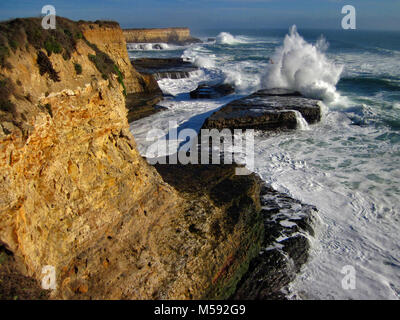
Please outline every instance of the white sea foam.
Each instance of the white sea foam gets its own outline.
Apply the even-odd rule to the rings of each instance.
[[[307,130],[300,130],[295,133],[265,135],[256,132],[255,141],[255,171],[276,189],[304,202],[315,205],[319,210],[315,239],[311,238],[311,257],[289,289],[291,297],[323,299],[400,299],[400,289],[398,273],[400,266],[398,254],[400,247],[399,217],[400,207],[400,170],[398,164],[400,160],[400,143],[392,144],[385,136],[396,138],[393,132],[370,125],[371,120],[379,118],[382,111],[374,104],[372,98],[383,103],[384,96],[369,97],[347,92],[347,97],[341,97],[348,107],[344,110],[343,105],[330,103],[328,108],[324,107],[323,121]],[[141,153],[149,143],[145,139],[148,131],[154,128],[161,128],[167,135],[169,120],[175,120],[180,128],[200,128],[203,122],[213,111],[237,96],[229,96],[223,99],[202,101],[190,99],[187,93],[196,88],[199,82],[218,81],[231,81],[246,94],[256,91],[260,85],[260,73],[276,65],[278,60],[286,73],[281,76],[294,90],[302,86],[296,83],[295,72],[308,83],[308,88],[315,88],[312,79],[323,81],[326,90],[321,92],[337,96],[335,85],[340,74],[338,64],[344,64],[346,76],[356,76],[373,73],[399,76],[400,63],[392,57],[383,57],[363,51],[329,54],[325,52],[323,42],[313,45],[306,43],[293,29],[281,49],[275,53],[279,58],[270,66],[267,60],[261,61],[247,58],[249,48],[240,46],[225,46],[226,50],[212,44],[192,45],[185,50],[184,56],[201,67],[202,73],[187,79],[162,79],[159,83],[163,91],[177,95],[175,99],[165,100],[160,104],[170,109],[132,123],[131,127]],[[357,283],[356,290],[344,290],[341,285],[342,278],[341,267],[351,264],[356,269]],[[262,45],[258,44],[252,48],[252,55],[262,54],[267,58],[274,53],[275,45]],[[398,102],[390,103],[389,111],[399,107]],[[247,43],[256,43],[250,37]],[[359,117],[360,126],[354,124]],[[210,59],[212,63],[202,60],[204,58]]]
[[[203,69],[208,76],[208,81],[217,83],[218,82],[223,82],[231,84],[235,87],[236,91],[241,94],[250,93],[260,87],[260,75],[257,70],[266,68],[267,64],[261,61],[256,62],[252,61],[230,61],[230,57],[223,54],[218,56],[201,46],[193,46],[185,50],[182,56],[182,58],[186,59],[192,62],[197,66]]]
[[[396,272],[400,266],[400,262],[395,253],[400,249],[398,244],[400,240],[397,230],[399,219],[396,214],[400,209],[393,188],[400,173],[390,154],[393,147],[389,144],[375,141],[377,134],[373,128],[353,126],[346,116],[339,112],[331,112],[323,123],[308,131],[297,132],[296,135],[286,134],[270,137],[263,135],[255,137],[255,170],[276,189],[304,202],[316,205],[320,220],[316,227],[316,239],[312,247],[310,260],[299,277],[290,286],[294,297],[314,299],[344,299],[399,298]],[[341,285],[342,278],[341,269],[348,264],[356,268],[357,285],[356,290],[344,290]],[[380,170],[382,166],[387,172]]]
[[[335,64],[328,59],[324,53],[327,47],[326,41],[322,38],[314,45],[308,43],[301,37],[297,31],[296,26],[292,26],[289,33],[285,38],[283,46],[277,49],[271,60],[271,64],[268,66],[267,71],[262,80],[263,87],[270,88],[289,88],[300,92],[305,96],[321,98],[328,102],[332,102],[338,99],[339,95],[336,91],[336,85],[340,78],[343,67]]]
[[[213,59],[209,57],[205,56],[198,56],[196,57],[195,57],[193,62],[197,67],[204,68],[213,68],[215,67],[215,63]]]
[[[177,50],[182,49],[182,46],[178,46],[170,44],[164,43],[127,43],[127,47],[128,51],[146,51],[173,50]]]
[[[299,111],[295,110],[292,110],[295,112],[296,116],[297,123],[299,130],[310,130],[310,128],[307,122]]]
[[[247,42],[245,37],[238,36],[234,36],[231,34],[227,32],[221,32],[216,38],[216,42],[217,44],[232,45],[236,44],[245,43]]]

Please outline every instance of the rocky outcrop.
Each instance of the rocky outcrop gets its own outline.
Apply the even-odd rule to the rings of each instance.
[[[230,298],[242,300],[275,300],[286,299],[287,289],[288,284],[293,281],[299,272],[303,264],[308,261],[310,244],[308,239],[314,235],[314,228],[317,210],[314,206],[304,204],[285,195],[274,190],[264,183],[261,183],[261,202],[263,219],[265,234],[261,249],[257,257],[252,260],[248,271],[243,277],[238,285],[235,294]]]
[[[133,59],[132,64],[137,70],[144,74],[149,74],[153,76],[157,80],[166,78],[171,79],[177,79],[186,78],[190,77],[190,73],[198,70],[198,68],[189,61],[185,61],[181,58],[141,58],[139,59]]]
[[[126,43],[124,35],[122,31],[119,27],[112,24],[90,23],[81,22],[80,24],[84,37],[91,43],[97,46],[102,51],[109,55],[117,65],[124,76],[124,82],[126,87],[127,93],[140,93],[144,92],[149,93],[156,92],[160,92],[160,90],[155,79],[139,73],[132,66],[126,48]]]
[[[124,29],[123,32],[127,43],[155,43],[159,42],[164,43],[168,43],[181,45],[199,42],[201,41],[191,36],[189,28],[153,28],[151,29]]]
[[[318,100],[302,97],[299,93],[284,89],[265,89],[257,92],[249,96],[231,102],[226,105],[211,115],[204,123],[203,128],[208,129],[222,129],[226,128],[231,129],[245,129],[270,130],[278,130],[297,129],[299,122],[299,114],[310,124],[320,121],[321,117],[321,102]]]
[[[128,94],[126,98],[126,105],[128,112],[127,118],[129,123],[151,115],[166,109],[166,108],[157,105],[163,98],[162,94],[155,93],[137,93],[133,94]]]
[[[44,31],[40,26],[40,19],[21,19],[15,22],[19,27],[10,29],[7,22],[0,30],[18,30],[19,45],[5,58],[1,66],[0,155],[0,244],[15,257],[17,274],[41,281],[44,266],[52,266],[55,270],[57,289],[51,292],[51,298],[62,299],[180,299],[227,298],[233,294],[237,283],[246,271],[251,260],[260,249],[263,229],[260,211],[259,185],[254,176],[239,177],[234,175],[235,166],[219,167],[199,167],[193,180],[193,171],[176,168],[170,171],[158,168],[159,173],[140,156],[128,127],[125,93],[132,84],[132,90],[140,89],[140,75],[121,75],[123,70],[129,74],[129,67],[124,63],[124,41],[121,49],[113,39],[121,33],[109,24],[94,26],[57,18],[57,30]],[[94,45],[95,33],[103,30],[107,35],[103,44]],[[194,184],[188,189],[173,180],[179,177]],[[70,40],[62,48],[56,39]],[[5,45],[10,46],[12,37],[7,33]],[[207,185],[206,190],[195,186]]]
[[[203,84],[199,85],[196,89],[190,92],[190,97],[193,99],[215,99],[220,98],[227,95],[233,94],[235,91],[234,87],[232,85],[223,83],[224,84],[211,85]]]

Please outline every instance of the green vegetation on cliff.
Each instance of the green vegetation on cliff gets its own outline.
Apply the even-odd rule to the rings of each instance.
[[[57,17],[57,28],[45,30],[41,27],[41,18],[28,18],[22,19],[20,18],[0,23],[0,66],[5,67],[10,67],[6,62],[7,57],[18,48],[27,48],[28,43],[38,50],[45,49],[49,57],[53,53],[58,54],[62,54],[65,60],[69,60],[76,45],[76,41],[82,37],[82,33],[77,23],[65,18]]]
[[[9,99],[9,98],[11,94],[14,89],[12,84],[10,80],[7,78],[0,80],[0,110],[6,112],[12,112],[14,108],[14,106]]]
[[[13,67],[7,60],[17,49],[26,50],[31,46],[37,50],[37,64],[41,75],[47,74],[52,81],[57,82],[61,81],[58,73],[54,68],[49,58],[53,54],[61,54],[65,61],[69,61],[74,51],[79,40],[83,40],[95,51],[94,55],[88,55],[89,59],[94,63],[104,79],[108,79],[109,75],[113,74],[117,75],[119,83],[122,85],[124,94],[126,95],[126,88],[124,82],[124,76],[114,61],[106,53],[102,51],[94,44],[85,39],[82,31],[81,26],[88,23],[83,21],[75,22],[65,18],[57,17],[57,28],[45,30],[41,25],[41,18],[19,18],[7,21],[0,22],[0,68],[5,68],[12,69]],[[14,106],[9,99],[13,91],[13,84],[7,79],[0,79],[0,110],[6,112],[12,112]],[[106,26],[118,26],[117,22],[99,20],[93,23],[101,27]],[[74,69],[78,75],[82,73],[82,66],[74,62]]]
[[[102,75],[103,79],[108,79],[108,76],[112,73],[118,76],[118,80],[120,84],[121,84],[123,88],[123,92],[126,97],[126,93],[127,94],[125,85],[123,81],[124,77],[122,73],[112,59],[105,53],[98,49],[96,45],[89,42],[89,41],[85,40],[86,42],[96,53],[95,55],[91,54],[88,55],[89,60],[93,62],[98,70]]]

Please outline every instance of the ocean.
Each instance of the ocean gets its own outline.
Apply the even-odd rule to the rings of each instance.
[[[284,87],[300,91],[305,96],[323,99],[325,107],[321,123],[305,127],[294,132],[271,134],[255,133],[255,171],[276,189],[304,202],[316,206],[319,210],[315,237],[310,239],[312,246],[309,259],[294,282],[290,286],[287,296],[291,299],[400,299],[400,33],[351,30],[332,31],[328,30],[216,30],[198,33],[203,43],[184,47],[162,44],[160,50],[151,45],[141,46],[128,44],[130,58],[149,57],[183,57],[201,68],[186,79],[161,79],[159,84],[164,93],[174,95],[160,103],[167,110],[130,124],[141,154],[146,155],[147,147],[155,141],[149,141],[146,133],[155,128],[168,132],[169,121],[176,121],[178,127],[199,129],[206,118],[214,111],[228,102],[266,87]],[[226,82],[235,85],[236,94],[221,99],[205,100],[191,100],[188,93],[203,82],[210,83]],[[353,266],[355,273],[355,287],[350,289],[343,286],[344,275],[342,271],[345,266]]]

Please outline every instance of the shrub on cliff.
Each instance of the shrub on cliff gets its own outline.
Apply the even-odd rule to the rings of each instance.
[[[75,63],[74,66],[75,70],[77,75],[80,75],[82,72],[82,67],[79,63]]]
[[[37,63],[38,63],[40,75],[43,75],[47,73],[52,80],[59,83],[60,79],[57,71],[55,71],[53,67],[51,62],[45,53],[41,51],[38,51]]]
[[[0,66],[2,67],[6,66],[6,59],[9,55],[9,48],[3,44],[0,44]]]
[[[11,95],[14,90],[14,86],[8,78],[5,78],[0,80],[0,110],[4,112],[13,112],[15,108],[14,104],[9,100],[9,99]]]
[[[98,47],[94,44],[93,44],[86,40],[86,42],[96,53],[96,55],[90,54],[88,56],[89,60],[93,62],[98,70],[102,75],[103,79],[108,79],[108,76],[112,73],[118,76],[118,81],[122,86],[124,95],[127,94],[125,85],[123,80],[124,76],[112,59],[105,53],[98,49]]]
[[[77,23],[65,18],[57,17],[57,28],[46,30],[41,27],[41,18],[20,18],[7,21],[0,23],[0,66],[6,66],[5,62],[10,54],[10,49],[14,51],[18,49],[28,49],[31,44],[36,50],[45,49],[49,56],[53,53],[63,55],[64,59],[69,60],[78,40],[83,38],[82,33]]]
[[[117,65],[114,64],[114,69],[118,77],[118,80],[120,84],[121,84],[123,88],[123,92],[126,97],[127,94],[126,87],[123,80],[124,78],[123,74],[122,73],[119,69]]]
[[[3,22],[0,22],[0,67],[13,68],[7,61],[10,54],[18,49],[24,50],[29,50],[29,46],[33,46],[37,51],[38,56],[37,61],[41,75],[48,74],[53,81],[61,81],[57,71],[55,71],[49,58],[53,54],[62,54],[64,60],[69,60],[76,47],[77,42],[80,38],[95,51],[94,55],[87,56],[95,65],[104,79],[108,79],[109,75],[113,73],[118,76],[118,80],[124,89],[124,94],[126,94],[126,88],[123,80],[124,76],[115,63],[107,54],[97,48],[97,46],[89,42],[84,36],[81,29],[81,24],[96,24],[102,27],[113,27],[118,26],[117,22],[110,21],[82,22],[75,22],[65,18],[57,17],[57,28],[46,30],[41,27],[41,18],[33,18],[15,19]],[[75,64],[74,67],[77,74],[82,74],[82,66]],[[9,105],[3,101],[4,108]],[[47,56],[43,51],[47,51]]]
[[[44,45],[48,55],[49,57],[53,52],[57,54],[58,53],[62,53],[63,50],[60,44],[53,38],[55,37],[50,37],[50,38],[46,40]]]

